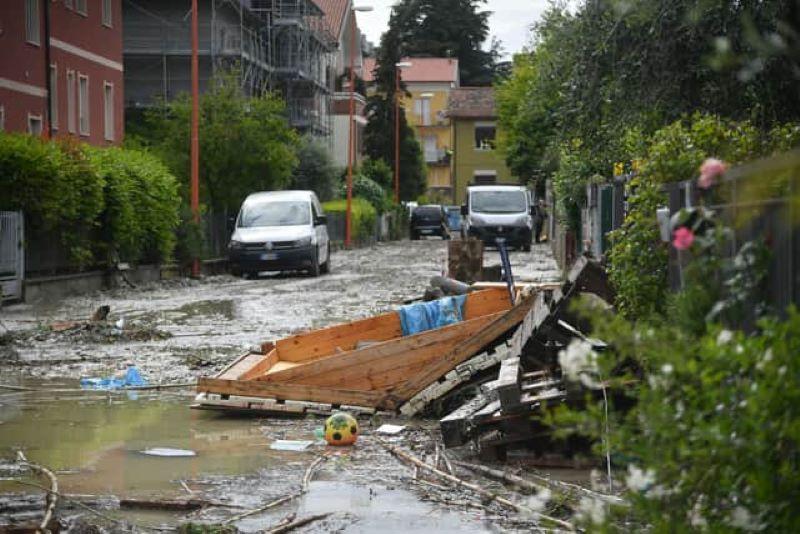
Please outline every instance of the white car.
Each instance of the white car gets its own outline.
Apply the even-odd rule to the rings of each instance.
[[[330,271],[330,242],[327,229],[327,218],[315,193],[311,191],[279,191],[250,194],[245,200],[239,212],[229,246],[229,261],[231,272],[237,275],[254,275],[263,271],[304,270],[315,276]]]

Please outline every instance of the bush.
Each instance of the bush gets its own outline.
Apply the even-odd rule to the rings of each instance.
[[[165,260],[171,258],[175,245],[175,230],[178,224],[178,211],[180,206],[179,187],[175,178],[158,159],[146,152],[116,148],[103,149],[90,149],[91,159],[105,183],[106,206],[101,218],[103,239],[110,253],[116,252],[121,260],[135,262],[144,259],[152,261]]]
[[[383,159],[376,159],[366,158],[361,165],[360,174],[374,181],[386,191],[393,191],[394,174],[390,166]]]
[[[34,232],[53,233],[69,248],[73,264],[80,268],[93,264],[97,253],[111,260],[115,254],[122,260],[135,262],[142,258],[167,260],[170,256],[175,244],[174,230],[177,224],[177,211],[180,202],[176,180],[157,159],[143,152],[118,148],[93,148],[69,140],[50,142],[26,135],[14,134],[0,134],[0,187],[5,193],[0,200],[0,209],[24,211],[29,228]]]
[[[352,238],[357,241],[365,241],[373,238],[377,215],[376,211],[372,204],[363,198],[352,198]],[[328,213],[335,213],[344,215],[346,211],[346,200],[342,199],[327,202],[323,204],[323,209]]]
[[[325,201],[333,198],[337,175],[336,169],[327,148],[311,136],[304,136],[297,150],[298,165],[292,174],[291,188],[301,190],[313,190],[321,200]]]
[[[361,198],[367,200],[374,208],[377,213],[382,213],[386,210],[388,203],[384,189],[378,184],[372,180],[361,174],[357,174],[353,176],[353,189],[352,194],[354,198]],[[347,190],[346,189],[347,185],[345,180],[342,184],[339,190],[340,197],[346,197]]]

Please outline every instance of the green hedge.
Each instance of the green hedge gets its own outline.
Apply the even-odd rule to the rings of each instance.
[[[370,202],[362,198],[357,197],[352,199],[352,223],[353,239],[359,241],[368,239],[373,236],[377,214],[376,210]],[[323,204],[323,209],[328,213],[337,213],[344,214],[346,211],[346,199],[340,199],[327,202]]]
[[[53,234],[69,249],[73,266],[82,268],[113,256],[125,261],[135,262],[144,259],[155,261],[169,259],[175,244],[174,230],[177,224],[180,200],[176,180],[156,158],[144,152],[117,148],[99,149],[68,140],[51,142],[23,134],[0,133],[0,210],[23,211],[32,233]]]

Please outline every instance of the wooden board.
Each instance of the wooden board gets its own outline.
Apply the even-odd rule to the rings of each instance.
[[[392,398],[376,392],[355,391],[344,389],[325,388],[298,384],[275,384],[252,380],[226,380],[214,378],[199,378],[197,386],[198,392],[259,397],[267,397],[282,400],[294,400],[327,403],[339,405],[348,404],[394,410],[397,406],[397,402]]]
[[[507,359],[502,362],[497,381],[494,388],[497,393],[499,400],[504,411],[513,410],[517,409],[520,405],[521,392],[520,381],[520,358],[518,356]]]

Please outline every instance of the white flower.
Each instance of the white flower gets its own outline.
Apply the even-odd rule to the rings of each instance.
[[[737,354],[742,354],[744,351],[744,349],[742,345],[738,343],[735,350]]]
[[[718,335],[716,342],[719,347],[730,342],[733,338],[733,333],[728,330],[722,330]]]
[[[582,497],[577,508],[576,515],[580,520],[589,521],[594,524],[600,524],[604,522],[606,512],[604,503],[598,499],[594,499],[589,497]]]
[[[652,486],[655,480],[655,471],[651,469],[643,470],[633,465],[628,465],[628,474],[626,478],[626,484],[628,488],[634,491],[641,491],[647,489]]]
[[[727,522],[731,527],[738,528],[747,531],[757,531],[762,530],[764,525],[757,521],[757,517],[753,516],[747,509],[741,506],[738,506],[733,509]]]
[[[695,503],[692,509],[687,514],[689,521],[690,525],[698,529],[704,529],[707,525],[707,521],[702,515],[702,506],[703,496],[701,496]]]
[[[786,373],[787,369],[785,365],[779,368],[778,371],[779,376],[783,376]]]
[[[663,374],[665,375],[669,375],[673,372],[674,368],[671,364],[668,363],[663,365],[661,369]]]
[[[772,360],[773,358],[773,353],[771,348],[768,348],[765,352],[763,358],[763,362],[768,362]]]
[[[552,498],[552,492],[546,488],[542,488],[539,492],[531,496],[528,500],[527,507],[536,512],[540,512],[544,510],[548,501]]]
[[[591,344],[584,340],[574,339],[565,350],[559,351],[559,363],[564,373],[569,380],[576,381],[580,380],[587,387],[594,388],[599,386],[592,376],[598,372],[597,363],[597,353],[592,350]]]

